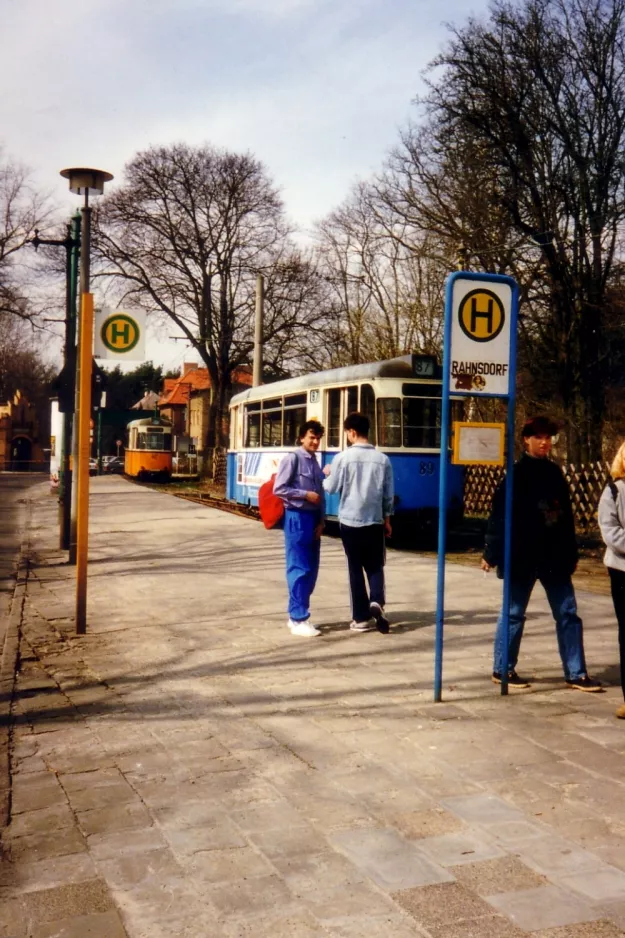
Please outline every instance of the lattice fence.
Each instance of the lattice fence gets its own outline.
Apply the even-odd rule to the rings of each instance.
[[[597,509],[600,496],[607,482],[609,474],[609,467],[607,463],[598,462],[577,466],[570,464],[563,467],[565,477],[569,485],[573,509],[577,530],[582,534],[597,528]],[[502,467],[473,465],[466,467],[464,490],[465,515],[469,517],[486,517],[490,512],[495,490],[504,473]]]

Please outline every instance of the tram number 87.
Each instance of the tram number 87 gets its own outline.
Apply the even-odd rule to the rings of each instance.
[[[419,465],[419,474],[422,476],[426,475],[430,476],[435,473],[435,466],[434,462],[430,461],[421,461]]]

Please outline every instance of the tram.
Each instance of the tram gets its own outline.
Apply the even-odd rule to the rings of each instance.
[[[442,397],[442,375],[435,357],[411,354],[380,362],[328,370],[249,389],[234,396],[230,405],[230,442],[227,460],[227,498],[240,504],[258,505],[258,488],[275,473],[282,456],[296,448],[299,425],[309,419],[319,419],[326,429],[317,456],[322,467],[331,462],[346,444],[342,427],[346,414],[358,410],[369,417],[371,427],[369,440],[388,456],[392,464],[395,488],[395,511],[394,526],[402,529],[431,528],[438,518]],[[448,470],[448,519],[451,524],[461,520],[463,499],[463,466],[449,465]],[[326,508],[329,519],[338,516],[338,495],[327,496]],[[453,407],[463,406],[460,401],[451,403]]]
[[[172,471],[172,423],[165,418],[155,416],[134,420],[128,424],[128,445],[125,451],[124,466],[125,474],[138,480],[169,481]]]

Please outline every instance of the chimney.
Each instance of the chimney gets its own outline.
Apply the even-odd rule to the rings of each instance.
[[[183,368],[182,375],[183,377],[191,371],[198,369],[198,364],[195,362],[186,362],[183,364]]]

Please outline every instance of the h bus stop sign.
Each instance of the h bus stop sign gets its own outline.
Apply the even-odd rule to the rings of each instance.
[[[512,278],[495,274],[481,274],[461,271],[449,275],[446,290],[441,430],[437,598],[434,699],[441,701],[444,616],[444,594],[446,537],[447,471],[449,460],[450,398],[468,396],[505,398],[508,406],[507,425],[507,479],[505,505],[505,526],[503,607],[505,644],[501,691],[507,694],[509,620],[510,540],[512,508],[512,482],[516,361],[516,326],[518,314],[518,286]]]

